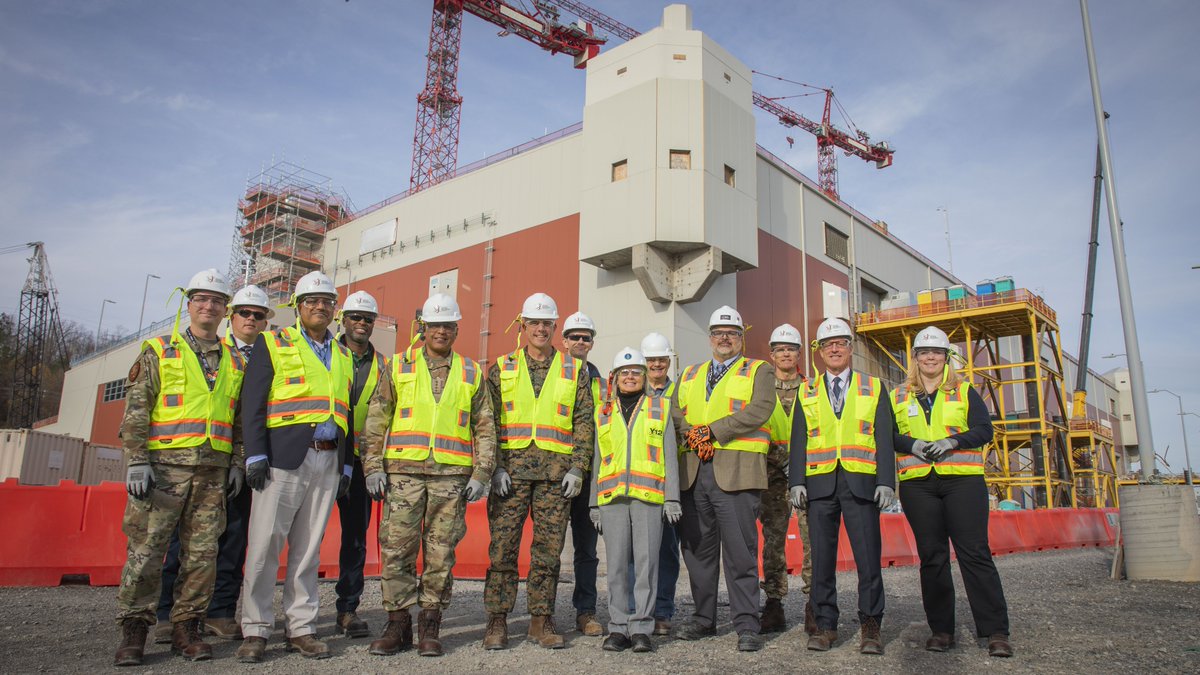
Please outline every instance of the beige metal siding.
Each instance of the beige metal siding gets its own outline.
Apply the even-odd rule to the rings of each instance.
[[[123,450],[119,448],[88,443],[85,447],[83,457],[81,475],[79,483],[83,485],[95,485],[105,482],[124,482],[126,462]]]
[[[0,480],[16,477],[22,485],[56,485],[63,480],[79,480],[84,446],[82,439],[23,429],[17,430],[0,430]]]

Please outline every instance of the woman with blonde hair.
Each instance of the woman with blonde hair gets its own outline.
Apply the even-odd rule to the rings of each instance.
[[[895,441],[900,501],[913,532],[919,554],[922,600],[932,634],[924,646],[928,651],[943,652],[955,646],[955,594],[950,565],[949,543],[953,543],[978,636],[986,639],[990,657],[1012,657],[1006,601],[998,573],[992,558],[988,536],[988,494],[984,476],[983,447],[992,439],[993,431],[989,411],[981,397],[949,362],[951,347],[947,334],[933,325],[919,332],[914,341],[907,382],[890,393],[896,421]]]

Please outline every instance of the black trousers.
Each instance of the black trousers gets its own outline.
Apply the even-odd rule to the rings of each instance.
[[[341,531],[341,544],[339,556],[339,578],[335,587],[337,613],[357,611],[364,586],[364,569],[366,558],[366,540],[372,506],[365,484],[365,478],[360,460],[355,458],[348,495],[337,500]]]
[[[955,629],[955,593],[950,564],[950,543],[953,543],[978,636],[984,637],[1009,631],[1007,607],[1000,578],[991,555],[988,534],[988,499],[984,476],[940,476],[932,470],[926,477],[901,481],[899,493],[901,503],[914,535],[920,560],[920,578],[923,603],[929,627],[934,632],[953,634]]]
[[[693,487],[681,493],[682,517],[677,527],[695,605],[695,621],[708,626],[715,626],[720,565],[724,566],[732,622],[736,632],[751,631],[757,634],[760,629],[757,524],[761,490],[726,492],[717,487],[711,461],[700,464]]]
[[[575,580],[572,602],[577,615],[596,613],[597,593],[596,589],[599,558],[597,554],[598,534],[590,518],[590,497],[591,481],[585,478],[582,492],[571,501],[570,523],[573,548],[573,569]]]
[[[885,600],[880,566],[881,542],[879,511],[874,501],[862,499],[854,495],[846,481],[845,471],[839,465],[835,470],[836,487],[834,493],[826,497],[809,500],[808,515],[809,531],[812,548],[812,582],[811,597],[818,627],[824,630],[836,630],[839,617],[836,586],[836,571],[839,525],[844,521],[858,573],[858,614],[860,621],[869,617],[882,622]]]
[[[217,573],[213,595],[206,616],[213,618],[234,618],[241,591],[247,545],[249,516],[251,508],[253,490],[245,485],[236,498],[226,500],[226,528],[218,540]],[[180,566],[179,559],[180,544],[177,529],[172,535],[163,569],[160,599],[156,614],[160,622],[168,621],[174,601],[174,588]]]

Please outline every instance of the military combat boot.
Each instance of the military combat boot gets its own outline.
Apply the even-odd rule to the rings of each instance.
[[[375,655],[393,655],[404,650],[411,649],[413,641],[411,619],[410,613],[406,610],[388,612],[388,622],[380,638],[372,642],[369,647],[369,653]]]
[[[761,614],[760,625],[760,633],[763,634],[782,632],[786,630],[786,622],[784,610],[781,599],[777,598],[767,598]]]
[[[114,662],[114,666],[134,666],[142,664],[145,646],[150,624],[142,619],[123,619],[121,623],[122,640],[116,652]]]
[[[209,660],[212,656],[212,646],[203,641],[201,630],[201,619],[191,619],[173,624],[172,639],[172,653],[180,655],[191,661]]]
[[[440,656],[444,654],[439,637],[441,618],[441,609],[422,609],[418,616],[418,652],[420,656]]]
[[[488,650],[494,650],[507,649],[509,641],[507,623],[507,614],[503,613],[494,613],[489,615],[489,619],[483,641],[483,647]]]
[[[535,615],[531,617],[528,635],[529,639],[537,642],[540,646],[550,649],[559,649],[565,646],[563,637],[556,632],[552,615]]]

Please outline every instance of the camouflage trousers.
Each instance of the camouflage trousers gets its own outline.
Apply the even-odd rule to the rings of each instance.
[[[485,608],[488,613],[510,613],[514,607],[518,588],[518,556],[526,517],[532,517],[533,527],[530,568],[527,580],[527,605],[531,615],[550,615],[554,613],[561,555],[570,514],[571,500],[563,497],[560,481],[547,480],[514,480],[511,494],[503,498],[492,495],[487,503],[491,541],[489,549],[490,566],[486,579],[484,597]]]
[[[453,582],[452,569],[455,563],[455,549],[466,533],[466,498],[461,494],[469,479],[467,475],[457,476],[416,475],[388,473],[388,486],[379,536],[381,548],[383,606],[388,612],[404,610],[419,602],[421,608],[446,609],[451,601]],[[418,549],[423,550],[423,571],[418,582],[416,571]]]
[[[760,521],[762,529],[762,541],[761,550],[763,577],[761,587],[768,599],[783,599],[788,593],[788,577],[786,553],[787,532],[792,511],[788,494],[788,477],[783,471],[782,466],[774,457],[768,457],[768,488],[761,493],[760,510]],[[807,515],[802,512],[797,520],[804,553],[802,572],[802,592],[807,596],[811,588],[812,572]],[[786,456],[781,461],[787,461]]]
[[[153,624],[156,619],[155,610],[159,601],[163,562],[173,533],[178,526],[180,544],[178,577],[174,589],[174,605],[170,614],[171,623],[204,618],[214,589],[218,543],[226,524],[225,499],[227,468],[211,466],[180,466],[151,463],[155,484],[147,499],[129,498],[123,521],[123,531],[127,538],[127,560],[123,569],[118,594],[118,619],[141,619]]]

